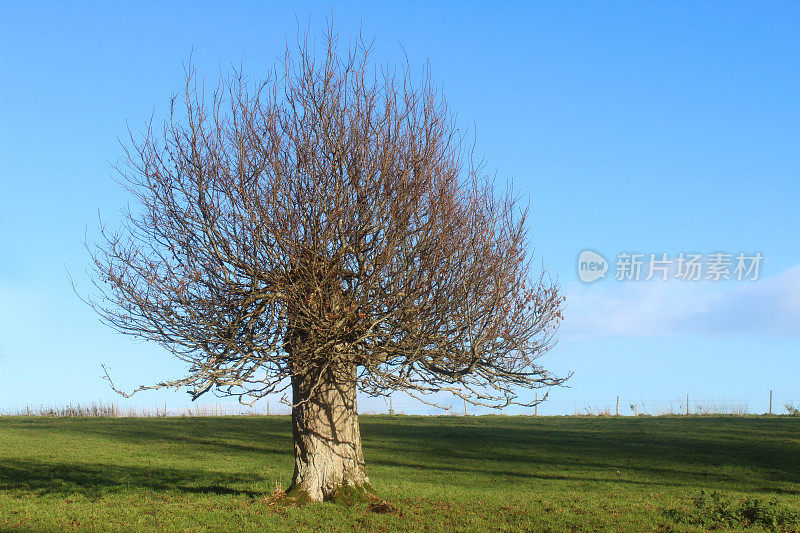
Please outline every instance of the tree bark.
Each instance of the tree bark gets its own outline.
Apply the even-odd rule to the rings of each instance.
[[[356,370],[354,365],[348,364],[292,377],[293,405],[292,415],[295,456],[295,467],[291,489],[304,493],[313,501],[331,500],[341,487],[361,487],[368,482],[363,456],[356,407]]]

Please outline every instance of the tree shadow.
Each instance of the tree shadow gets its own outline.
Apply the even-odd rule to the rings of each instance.
[[[583,419],[576,417],[546,420],[517,417],[438,417],[433,419],[401,418],[394,420],[377,417],[362,424],[368,464],[449,472],[463,472],[486,476],[503,476],[510,478],[553,479],[552,472],[567,470],[564,480],[621,483],[632,481],[624,476],[632,473],[652,485],[673,485],[694,486],[706,484],[732,488],[745,485],[757,486],[761,491],[798,494],[798,489],[775,486],[775,482],[800,483],[800,420],[720,417],[715,418]],[[613,475],[620,469],[625,475]]]
[[[55,425],[60,434],[101,437],[110,441],[131,445],[172,444],[212,452],[237,452],[259,454],[283,454],[291,451],[291,424],[288,417],[255,417],[249,418],[237,417],[145,418],[20,418],[4,421],[3,426],[12,429],[51,431]]]
[[[110,464],[88,463],[43,462],[28,460],[0,460],[0,489],[12,491],[18,490],[39,495],[55,495],[80,494],[92,498],[98,498],[108,494],[129,490],[174,491],[195,494],[211,494],[244,495],[253,498],[259,495],[257,491],[232,488],[231,486],[244,484],[252,486],[254,482],[264,482],[264,478],[256,474],[237,474],[218,472],[144,466],[123,466]]]
[[[699,486],[791,494],[800,494],[800,419],[707,418],[613,419],[490,417],[447,417],[361,416],[360,421],[367,468],[412,479],[426,471],[446,484],[478,484],[500,478],[513,483],[555,480],[573,483],[606,483],[622,486]],[[111,459],[108,464],[35,459],[15,460],[0,458],[0,489],[46,494],[80,493],[92,497],[129,489],[255,496],[253,488],[266,480],[258,473],[223,472],[195,467],[181,467],[181,454],[206,455],[211,458],[227,455],[290,464],[293,454],[289,417],[232,417],[226,418],[146,419],[2,419],[2,429],[66,436],[100,437],[93,445],[113,450],[119,445],[140,447],[143,454],[157,445],[167,446],[153,453],[175,456],[175,467],[153,467],[141,464],[125,465]]]

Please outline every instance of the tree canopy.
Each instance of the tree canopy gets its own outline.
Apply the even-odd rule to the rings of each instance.
[[[519,398],[519,390],[563,383],[535,361],[553,345],[564,297],[544,270],[536,270],[526,220],[527,208],[509,187],[498,188],[475,161],[473,144],[457,124],[427,70],[416,78],[409,68],[374,68],[369,45],[360,40],[344,48],[331,33],[321,56],[303,39],[262,80],[253,80],[235,70],[208,92],[191,67],[187,68],[184,92],[172,98],[169,116],[160,127],[151,122],[144,135],[131,134],[118,174],[135,201],[118,229],[103,228],[101,239],[90,245],[97,291],[87,299],[106,323],[119,332],[154,341],[188,364],[188,375],[138,388],[186,387],[195,399],[210,390],[248,403],[290,387],[292,376],[313,374],[318,381],[341,362],[356,368],[356,388],[373,396],[400,390],[429,402],[428,394],[444,390],[475,404],[496,407],[532,401]]]

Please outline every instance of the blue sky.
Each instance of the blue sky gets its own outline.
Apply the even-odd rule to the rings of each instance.
[[[198,72],[211,80],[234,63],[256,76],[266,70],[296,33],[298,19],[317,35],[332,14],[336,29],[346,35],[359,29],[375,37],[375,59],[392,64],[406,55],[414,68],[428,61],[462,127],[476,127],[479,150],[499,181],[510,179],[532,206],[531,224],[536,251],[565,290],[569,307],[558,347],[541,361],[549,369],[575,372],[570,388],[555,390],[539,413],[559,413],[612,406],[618,394],[623,406],[639,402],[653,408],[686,398],[764,411],[770,388],[778,399],[800,403],[800,242],[797,231],[800,214],[800,8],[797,3],[684,2],[380,3],[328,3],[195,2],[83,3],[2,2],[0,13],[0,410],[72,402],[123,401],[108,390],[98,364],[107,363],[121,386],[130,387],[180,375],[184,367],[153,346],[114,334],[74,295],[67,279],[68,268],[81,288],[87,288],[83,236],[96,230],[98,210],[112,221],[128,198],[113,180],[110,165],[122,155],[117,138],[167,109],[169,96],[181,88],[183,63],[191,53]],[[758,281],[614,281],[614,261],[618,253],[717,253],[760,252],[764,258]],[[578,281],[576,259],[583,249],[597,250],[612,263],[609,276],[590,285]],[[144,392],[128,404],[188,406],[185,392]],[[383,409],[384,402],[364,400],[361,411]],[[394,407],[426,413],[398,396]]]

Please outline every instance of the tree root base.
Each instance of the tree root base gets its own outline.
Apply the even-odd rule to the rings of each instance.
[[[363,506],[367,512],[379,514],[389,514],[400,517],[404,516],[404,512],[391,502],[382,498],[376,494],[372,486],[367,483],[360,486],[344,486],[335,492],[332,498],[324,500],[329,503],[349,507]],[[296,487],[291,487],[286,490],[277,490],[263,500],[270,506],[278,509],[278,512],[286,512],[281,510],[290,507],[302,507],[314,503],[305,491]]]
[[[334,493],[325,497],[324,501],[346,506],[348,507],[353,506],[359,503],[372,502],[378,497],[369,482],[359,485],[343,485],[337,489]],[[297,486],[292,486],[284,492],[286,498],[294,501],[297,503],[311,503],[315,501],[310,498],[307,491]]]

